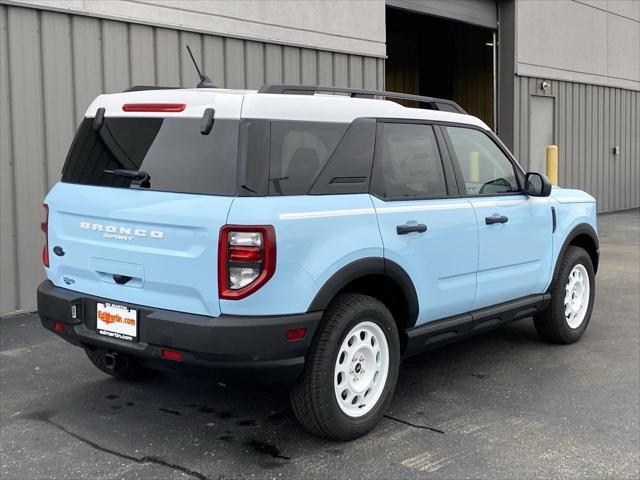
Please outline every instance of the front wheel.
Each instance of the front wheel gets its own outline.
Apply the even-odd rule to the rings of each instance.
[[[311,347],[303,374],[290,392],[292,407],[299,421],[309,430],[319,435],[339,440],[350,440],[366,434],[380,421],[394,391],[398,374],[400,351],[397,327],[391,314],[384,304],[369,296],[358,294],[344,294],[337,298],[325,313],[322,324]]]
[[[595,274],[591,258],[585,250],[576,246],[570,246],[561,260],[557,276],[551,290],[552,299],[547,309],[534,317],[535,328],[542,338],[552,343],[569,344],[577,341],[585,332],[591,317],[595,293]]]

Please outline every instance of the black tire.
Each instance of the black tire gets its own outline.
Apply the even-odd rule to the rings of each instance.
[[[335,299],[325,312],[322,322],[315,336],[307,356],[305,368],[301,376],[290,391],[290,398],[293,410],[300,423],[311,432],[321,436],[337,440],[352,440],[365,434],[375,427],[382,417],[395,389],[400,361],[400,349],[397,326],[390,312],[384,304],[376,299],[362,294],[342,294]],[[349,416],[341,410],[335,395],[334,384],[334,372],[340,348],[348,333],[358,324],[365,321],[373,322],[383,331],[388,345],[389,363],[386,381],[379,398],[369,412],[359,417]]]
[[[580,339],[588,327],[592,312],[595,293],[595,271],[590,256],[583,248],[575,246],[569,246],[560,262],[557,278],[555,278],[551,290],[551,301],[548,307],[534,317],[534,325],[539,335],[548,342],[558,344],[568,344],[573,343]],[[565,315],[565,290],[569,276],[575,266],[580,264],[585,268],[588,274],[590,290],[587,308],[583,322],[576,328],[571,328]]]
[[[118,361],[116,366],[112,368],[108,368],[105,356],[109,352],[102,349],[93,349],[85,348],[85,352],[91,363],[101,371],[120,380],[129,381],[141,380],[149,371],[142,367],[137,359],[122,354],[118,354]]]

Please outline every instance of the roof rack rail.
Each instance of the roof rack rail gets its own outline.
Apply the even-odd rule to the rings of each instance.
[[[257,93],[282,94],[313,95],[317,93],[338,93],[347,94],[352,97],[367,98],[374,98],[378,97],[391,98],[416,101],[421,103],[428,109],[445,111],[466,114],[463,108],[452,100],[403,93],[363,89],[339,87],[328,86],[306,85],[272,84],[268,84],[262,86]]]
[[[181,87],[158,86],[136,85],[123,90],[123,92],[130,92],[143,91],[156,90],[177,89]]]

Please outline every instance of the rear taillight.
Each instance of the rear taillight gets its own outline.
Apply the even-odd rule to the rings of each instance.
[[[228,225],[221,228],[219,240],[218,276],[219,288],[219,298],[235,300],[243,298],[254,292],[268,281],[274,273],[276,262],[276,250],[275,231],[273,226],[240,226]]]
[[[45,239],[42,254],[42,262],[45,267],[49,268],[49,263],[48,240],[48,223],[49,209],[47,204],[43,204],[44,212],[44,219],[41,223],[41,229],[45,236]]]

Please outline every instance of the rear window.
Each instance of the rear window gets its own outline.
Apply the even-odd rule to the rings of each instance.
[[[209,134],[203,135],[200,131],[201,118],[127,118],[107,117],[98,131],[93,129],[93,118],[85,118],[79,128],[67,157],[62,174],[62,182],[101,186],[128,188],[142,188],[161,191],[222,195],[235,195],[239,121],[226,119],[216,119]],[[111,172],[115,170],[142,171],[150,176],[147,183]]]

